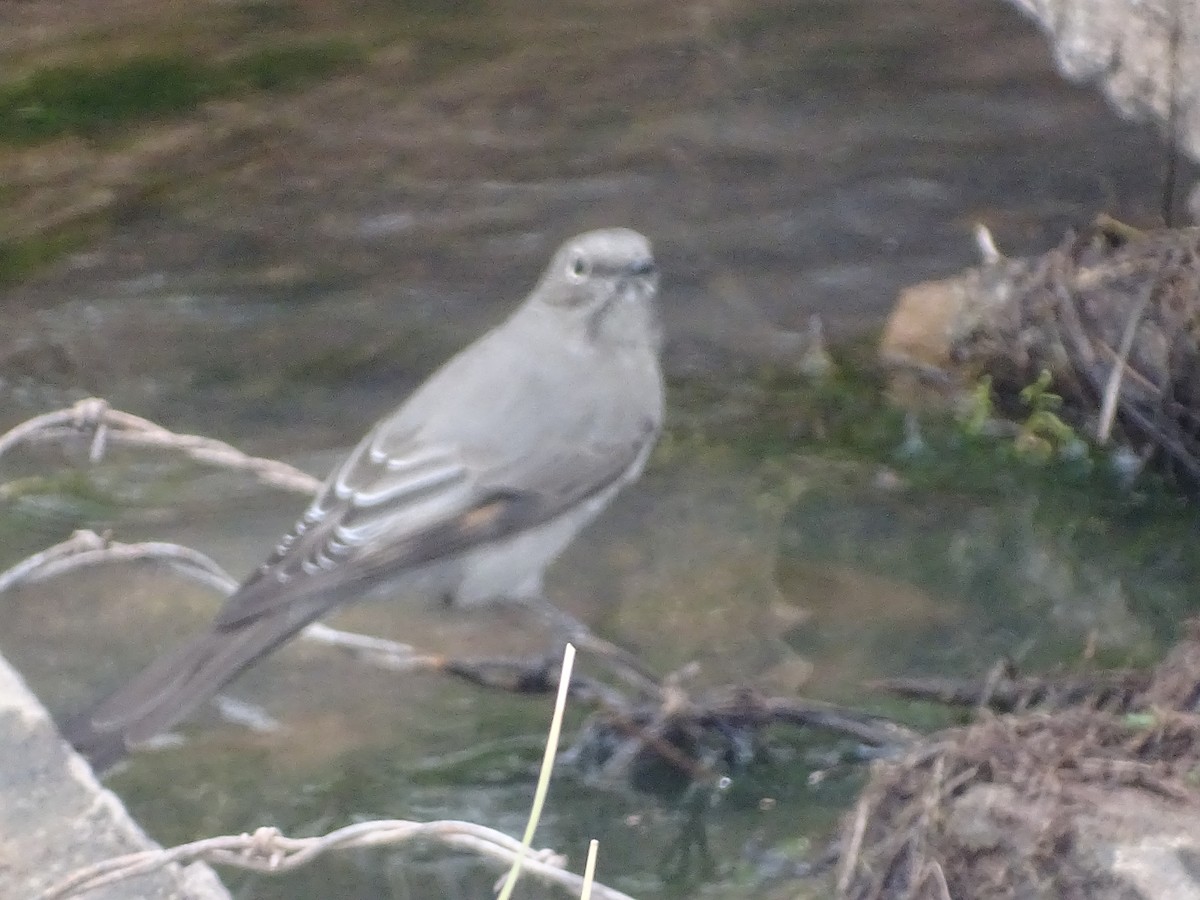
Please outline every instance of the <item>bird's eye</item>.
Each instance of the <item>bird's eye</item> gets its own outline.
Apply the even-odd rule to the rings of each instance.
[[[575,256],[569,263],[568,268],[568,272],[572,280],[581,281],[587,277],[590,273],[591,267],[589,261],[581,254]]]

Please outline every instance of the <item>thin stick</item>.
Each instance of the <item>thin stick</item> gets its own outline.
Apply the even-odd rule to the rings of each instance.
[[[315,494],[321,486],[320,480],[296,468],[276,460],[251,456],[226,443],[208,437],[174,433],[146,419],[111,408],[106,400],[92,397],[78,402],[71,408],[37,416],[22,423],[0,436],[0,457],[20,443],[51,440],[59,441],[90,435],[89,461],[95,463],[101,460],[110,443],[140,447],[176,450],[201,463],[248,472],[266,484],[309,495]]]
[[[994,265],[1003,259],[1003,255],[998,249],[990,229],[982,223],[976,223],[973,230],[977,248],[979,252],[984,265]]]
[[[837,882],[837,891],[840,896],[845,895],[853,876],[856,867],[858,863],[866,828],[870,804],[868,796],[865,792],[856,805],[854,824],[850,841],[842,858],[841,870]]]
[[[191,548],[164,542],[120,543],[89,530],[77,530],[69,539],[31,556],[0,573],[0,593],[26,583],[42,581],[81,567],[110,562],[152,561],[165,563],[178,573],[202,584],[223,595],[228,595],[236,588],[237,582],[209,557]]]
[[[163,868],[172,863],[184,865],[200,860],[262,873],[280,873],[296,870],[329,851],[399,844],[418,839],[431,839],[509,863],[521,852],[521,844],[506,834],[474,823],[450,820],[425,823],[401,820],[380,820],[353,824],[318,837],[290,838],[271,826],[259,828],[254,833],[208,838],[171,848],[157,848],[108,859],[79,869],[37,895],[38,900],[64,900]],[[561,886],[576,894],[583,888],[583,878],[560,867],[563,859],[545,850],[525,859],[525,868],[538,877]],[[596,883],[593,888],[600,900],[634,900],[628,895]]]
[[[533,835],[538,824],[548,790],[552,769],[558,746],[575,654],[575,647],[569,642],[565,648],[558,693],[533,803],[520,850],[515,858],[498,900],[510,900],[525,857],[532,843]]]
[[[580,896],[580,900],[590,900],[594,878],[596,862],[598,850],[598,840],[592,839],[589,843],[588,851],[583,878],[584,882],[583,888]]]
[[[1104,390],[1097,432],[1097,442],[1102,446],[1108,443],[1114,423],[1120,388],[1135,334],[1154,287],[1153,282],[1142,291],[1137,304],[1130,313],[1123,332],[1116,360],[1110,373]]]

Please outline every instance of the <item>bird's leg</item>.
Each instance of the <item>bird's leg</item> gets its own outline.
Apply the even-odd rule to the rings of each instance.
[[[537,614],[565,639],[603,661],[616,674],[632,686],[652,697],[658,698],[662,693],[662,687],[658,678],[633,654],[598,636],[586,625],[573,616],[563,611],[541,596],[521,598],[521,605]]]

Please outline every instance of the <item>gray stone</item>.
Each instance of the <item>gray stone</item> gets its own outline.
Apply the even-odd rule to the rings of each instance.
[[[1200,92],[1194,87],[1200,83],[1200,0],[1009,0],[1037,22],[1051,36],[1060,70],[1074,82],[1099,84],[1118,111],[1128,119],[1156,121],[1165,131],[1174,128],[1173,141],[1191,158],[1200,162]]]
[[[972,786],[955,801],[945,825],[964,854],[996,853],[1009,860],[1031,860],[1044,853],[1047,833],[1057,829],[1068,835],[1055,866],[1058,881],[1050,883],[1087,885],[1087,897],[1098,900],[1200,900],[1200,879],[1192,861],[1200,851],[1200,835],[1196,835],[1193,809],[1175,809],[1171,803],[1138,790],[1090,786],[1074,789],[1081,795],[1072,799],[1073,812],[1065,820],[1061,797],[1032,799],[1008,785],[982,784]],[[1016,896],[1036,895],[1018,890]]]
[[[120,855],[157,847],[129,817],[118,797],[101,786],[85,762],[64,744],[45,709],[7,662],[0,658],[0,781],[0,898],[33,898],[81,867]],[[86,900],[229,900],[229,895],[210,868],[199,863],[184,867],[174,865],[85,894]]]

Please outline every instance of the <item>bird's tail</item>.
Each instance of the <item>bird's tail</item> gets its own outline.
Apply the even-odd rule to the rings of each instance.
[[[260,615],[223,628],[219,626],[158,658],[127,684],[92,707],[62,723],[63,736],[90,762],[97,773],[106,770],[126,755],[129,748],[167,730],[191,714],[241,672],[329,610],[329,603],[311,599],[278,605]]]

